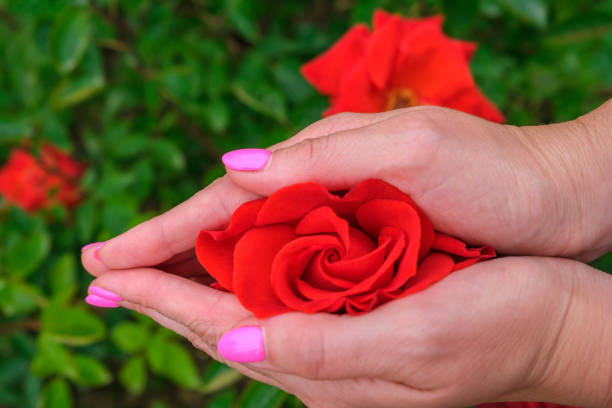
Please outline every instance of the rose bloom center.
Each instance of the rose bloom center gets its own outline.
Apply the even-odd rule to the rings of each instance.
[[[385,110],[390,110],[404,108],[418,105],[418,99],[416,94],[410,89],[404,88],[394,89],[390,91],[387,97],[387,101],[386,105]]]

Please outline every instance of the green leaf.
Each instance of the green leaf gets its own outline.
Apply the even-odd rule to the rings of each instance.
[[[114,344],[122,351],[130,353],[141,349],[145,347],[149,341],[151,334],[149,328],[145,325],[128,322],[122,322],[115,326],[114,326],[111,332],[111,338]]]
[[[77,209],[75,214],[76,216],[76,222],[75,222],[79,240],[82,242],[87,242],[91,241],[93,234],[93,230],[95,225],[97,221],[97,213],[95,207],[94,201],[90,199],[82,203]]]
[[[226,130],[229,123],[230,116],[230,112],[226,103],[221,100],[216,100],[203,107],[203,113],[204,119],[208,127],[215,133],[220,133]]]
[[[116,235],[122,232],[127,228],[130,221],[135,215],[137,210],[133,198],[122,195],[116,195],[111,198],[107,198],[101,213],[101,222],[111,234]]]
[[[42,402],[42,408],[71,408],[73,405],[72,395],[68,384],[64,379],[56,378],[47,384],[43,389]]]
[[[76,280],[77,266],[74,254],[70,253],[64,253],[54,263],[49,272],[49,283],[51,291],[54,295],[60,294],[75,288],[76,284]]]
[[[231,88],[233,93],[237,99],[255,111],[267,116],[271,117],[282,123],[287,123],[286,104],[284,94],[277,89],[263,83],[257,83],[235,82]]]
[[[90,20],[89,14],[84,11],[67,10],[61,17],[55,20],[55,24],[52,33],[52,40],[53,53],[56,63],[57,69],[64,74],[68,73],[75,69],[83,56],[91,39],[92,27]]]
[[[453,0],[442,0],[442,4],[445,18],[445,28],[448,28],[447,32],[450,34],[459,33],[466,31],[477,17],[478,13],[479,0],[464,0],[460,2]]]
[[[0,117],[0,143],[16,143],[31,136],[33,129],[32,125],[28,119],[19,117]]]
[[[67,344],[74,345],[83,345],[90,344],[103,338],[105,333],[105,326],[101,319],[92,313],[80,307],[73,306],[71,307],[52,304],[45,308],[41,317],[42,328],[44,332],[48,337]]]
[[[233,389],[229,389],[217,395],[207,404],[207,408],[226,408],[234,406],[234,402],[236,399],[236,391]]]
[[[148,145],[150,141],[150,137],[145,135],[137,134],[128,134],[122,138],[119,142],[111,146],[112,154],[116,157],[120,159],[124,159],[139,155],[144,151]]]
[[[75,382],[81,385],[89,387],[98,387],[106,385],[110,383],[113,378],[107,368],[98,360],[90,356],[82,354],[76,354],[74,359],[78,372]]]
[[[166,339],[157,334],[152,340],[147,350],[148,361],[152,371],[157,374],[172,381],[181,387],[190,388],[196,388],[201,382],[194,362],[191,356],[181,344]]]
[[[499,0],[502,6],[504,6],[508,11],[527,23],[537,27],[542,28],[546,26],[548,22],[548,6],[546,0]]]
[[[612,274],[612,252],[611,252],[597,259],[589,264],[592,266],[605,272]]]
[[[20,403],[19,407],[36,407],[37,401],[41,400],[42,390],[42,381],[31,373],[28,373],[22,382],[22,388],[23,390],[20,396]]]
[[[183,154],[179,148],[172,141],[165,139],[155,139],[150,146],[151,152],[156,163],[163,169],[173,172],[180,172],[184,170],[185,166],[185,159]]]
[[[593,12],[588,14],[578,15],[551,28],[545,39],[548,44],[562,45],[583,43],[612,33],[612,14],[608,14],[599,12]]]
[[[18,390],[11,390],[6,387],[0,387],[0,406],[12,406],[17,407],[22,402],[20,396],[18,394]]]
[[[27,372],[28,368],[28,361],[22,358],[8,357],[0,360],[0,389],[5,384],[13,381],[22,376]]]
[[[51,244],[50,236],[44,229],[37,228],[28,234],[21,235],[18,241],[12,246],[6,255],[5,267],[11,274],[24,277],[32,273],[46,257],[49,252]]]
[[[82,102],[90,98],[104,88],[105,84],[100,53],[95,47],[90,46],[85,55],[82,65],[74,77],[68,77],[59,83],[52,96],[52,105],[58,109],[65,108]]]
[[[273,408],[280,407],[285,399],[287,398],[288,394],[277,388],[272,386],[254,381],[252,381],[247,387],[241,396],[238,405],[241,408]]]
[[[31,368],[33,373],[40,377],[46,377],[50,375],[57,374],[73,379],[78,377],[78,370],[73,357],[66,347],[43,333],[39,338],[37,344],[37,353],[32,362]]]
[[[243,378],[242,374],[234,369],[213,360],[208,366],[204,378],[204,386],[199,390],[203,393],[214,393],[224,388],[234,384]]]
[[[247,0],[225,0],[226,15],[230,23],[240,34],[251,42],[255,42],[259,37],[259,33],[254,13],[254,2]]]
[[[25,315],[34,310],[45,302],[45,298],[37,287],[28,284],[17,280],[6,280],[0,279],[0,309],[4,315],[9,316]]]
[[[125,363],[120,370],[119,375],[119,381],[130,393],[138,395],[144,391],[147,379],[147,372],[144,358],[140,356],[134,356]]]

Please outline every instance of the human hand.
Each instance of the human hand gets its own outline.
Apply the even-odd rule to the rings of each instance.
[[[602,168],[592,153],[593,141],[585,139],[588,132],[587,121],[531,128],[519,128],[497,124],[458,112],[438,107],[418,107],[377,114],[339,114],[315,123],[292,138],[271,148],[273,152],[266,167],[258,171],[237,171],[229,169],[229,173],[172,210],[139,225],[99,247],[94,246],[84,252],[83,261],[87,270],[94,275],[110,270],[152,266],[188,277],[204,273],[194,256],[193,245],[200,230],[220,228],[227,223],[233,211],[242,203],[273,192],[286,185],[303,181],[316,181],[330,188],[344,189],[366,178],[380,178],[407,192],[432,220],[437,230],[460,237],[470,243],[491,245],[502,253],[564,256],[591,259],[607,251],[612,235],[610,217],[606,217],[607,190],[592,188],[595,179],[600,184]],[[584,130],[582,135],[577,135],[577,128]],[[576,140],[583,148],[574,148]]]
[[[508,257],[481,263],[455,273],[425,291],[388,303],[363,316],[289,313],[262,320],[256,319],[240,305],[234,296],[174,275],[151,269],[138,269],[105,272],[91,284],[113,292],[122,299],[120,305],[147,315],[185,337],[197,347],[249,376],[276,386],[296,395],[310,407],[462,407],[487,401],[518,400],[541,400],[583,406],[607,406],[610,352],[601,339],[612,335],[612,328],[605,320],[612,278],[578,262],[560,259]]]

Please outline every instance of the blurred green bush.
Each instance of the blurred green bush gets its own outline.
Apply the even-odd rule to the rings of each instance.
[[[0,0],[0,163],[4,162],[10,150],[24,142],[51,141],[88,165],[82,184],[86,199],[74,212],[58,207],[31,215],[0,200],[0,406],[65,408],[74,406],[177,407],[299,407],[302,403],[272,387],[245,380],[234,371],[196,351],[176,335],[127,310],[95,311],[82,302],[90,278],[81,268],[78,256],[82,244],[106,239],[182,201],[223,173],[219,158],[223,152],[242,147],[262,147],[279,141],[319,118],[327,103],[300,77],[299,66],[328,47],[355,21],[369,22],[376,6],[411,17],[445,13],[445,29],[450,35],[480,43],[472,65],[477,82],[513,124],[520,125],[569,120],[592,109],[612,95],[612,1],[553,0],[361,0],[257,2],[245,0],[13,0]],[[611,255],[596,262],[597,267],[612,271]]]

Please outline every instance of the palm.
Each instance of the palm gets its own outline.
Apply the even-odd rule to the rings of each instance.
[[[555,334],[563,310],[543,300],[547,298],[545,291],[553,290],[561,284],[555,273],[547,273],[560,263],[572,262],[540,258],[505,258],[478,264],[453,274],[425,291],[389,303],[364,316],[341,318],[361,320],[359,327],[367,327],[377,334],[376,345],[370,352],[368,361],[376,361],[366,376],[357,376],[331,381],[292,380],[287,383],[289,391],[296,394],[311,406],[328,406],[338,395],[351,396],[346,406],[396,406],[409,407],[466,406],[488,401],[529,398],[528,381],[537,374],[533,370],[539,348],[536,344],[545,345],[549,338],[541,336],[542,332]],[[336,364],[355,364],[352,372],[359,373],[358,362],[330,358]],[[507,356],[521,356],[510,365]],[[327,316],[331,321],[339,318],[335,316]],[[489,367],[497,367],[493,375]],[[393,331],[385,330],[389,327],[396,327]],[[559,304],[566,300],[558,298]]]

